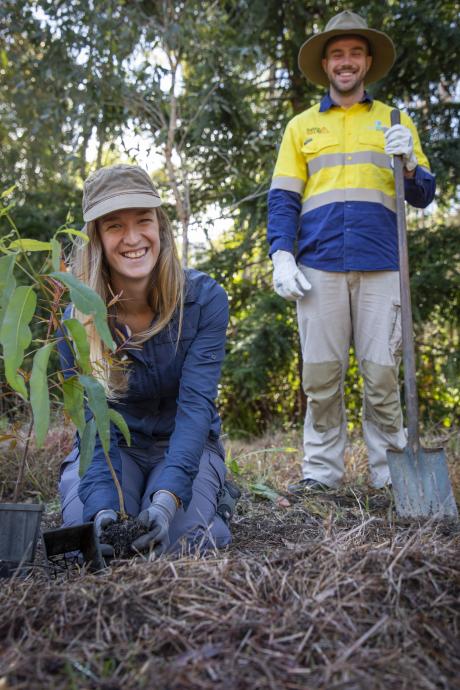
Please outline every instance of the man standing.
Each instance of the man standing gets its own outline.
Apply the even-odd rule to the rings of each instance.
[[[289,487],[292,494],[338,486],[343,478],[347,422],[342,390],[352,343],[364,381],[363,432],[368,451],[371,482],[377,488],[390,483],[386,449],[406,446],[399,395],[398,374],[401,352],[400,300],[395,193],[391,155],[403,155],[406,200],[415,207],[424,208],[434,199],[435,183],[413,122],[403,113],[400,125],[390,126],[391,107],[369,97],[364,86],[385,76],[395,60],[395,48],[388,35],[370,28],[359,15],[345,10],[328,21],[325,31],[308,38],[299,51],[299,67],[309,80],[329,88],[321,102],[293,118],[287,125],[280,148],[269,195],[268,239],[274,268],[274,290],[285,299],[296,301],[303,362],[303,385],[308,401],[304,430],[303,480]]]

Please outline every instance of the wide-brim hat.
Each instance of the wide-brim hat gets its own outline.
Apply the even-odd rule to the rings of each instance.
[[[308,80],[318,85],[329,86],[329,81],[322,67],[322,61],[326,44],[332,38],[347,35],[361,36],[368,41],[372,58],[372,63],[366,75],[364,82],[368,84],[376,81],[385,76],[392,66],[397,56],[393,42],[389,36],[382,32],[368,27],[366,21],[356,13],[346,10],[330,18],[324,31],[312,36],[301,46],[298,57],[299,67]]]
[[[161,199],[147,172],[138,166],[122,164],[100,168],[90,175],[84,183],[83,194],[83,219],[87,223],[115,211],[130,208],[154,208],[161,205]]]

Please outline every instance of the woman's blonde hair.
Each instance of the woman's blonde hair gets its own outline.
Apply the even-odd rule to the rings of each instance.
[[[182,324],[184,296],[184,272],[179,259],[170,221],[160,206],[152,210],[156,213],[159,225],[160,251],[158,259],[153,270],[148,302],[154,314],[154,319],[150,328],[129,338],[129,343],[138,346],[166,327],[178,311],[178,322],[177,343],[179,338]],[[110,270],[104,254],[97,227],[97,221],[91,221],[85,226],[89,241],[75,243],[71,258],[71,270],[76,277],[101,296],[108,309],[111,332],[116,335],[115,323],[117,312],[117,304],[110,283]],[[90,346],[90,359],[94,374],[103,384],[109,397],[114,400],[127,389],[129,372],[121,360],[107,351],[95,327],[93,320],[76,311],[76,316],[85,325]]]

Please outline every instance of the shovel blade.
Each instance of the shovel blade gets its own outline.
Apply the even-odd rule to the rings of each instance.
[[[421,518],[434,517],[438,519],[458,519],[458,513],[449,478],[446,457],[443,449],[426,449],[420,448],[415,452],[408,445],[403,451],[387,450],[387,456],[395,501],[396,511],[400,517],[409,518]]]

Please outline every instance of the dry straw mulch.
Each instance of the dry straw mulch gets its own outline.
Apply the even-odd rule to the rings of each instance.
[[[39,574],[25,581],[5,581],[0,587],[0,688],[46,689],[131,690],[142,688],[220,690],[254,689],[403,690],[460,689],[460,535],[457,527],[449,524],[396,525],[387,496],[380,491],[370,495],[351,490],[312,499],[282,509],[267,501],[255,502],[245,495],[233,528],[235,540],[229,550],[203,558],[162,559],[153,563],[134,561],[121,563],[98,575],[74,573],[69,580],[48,582]]]

